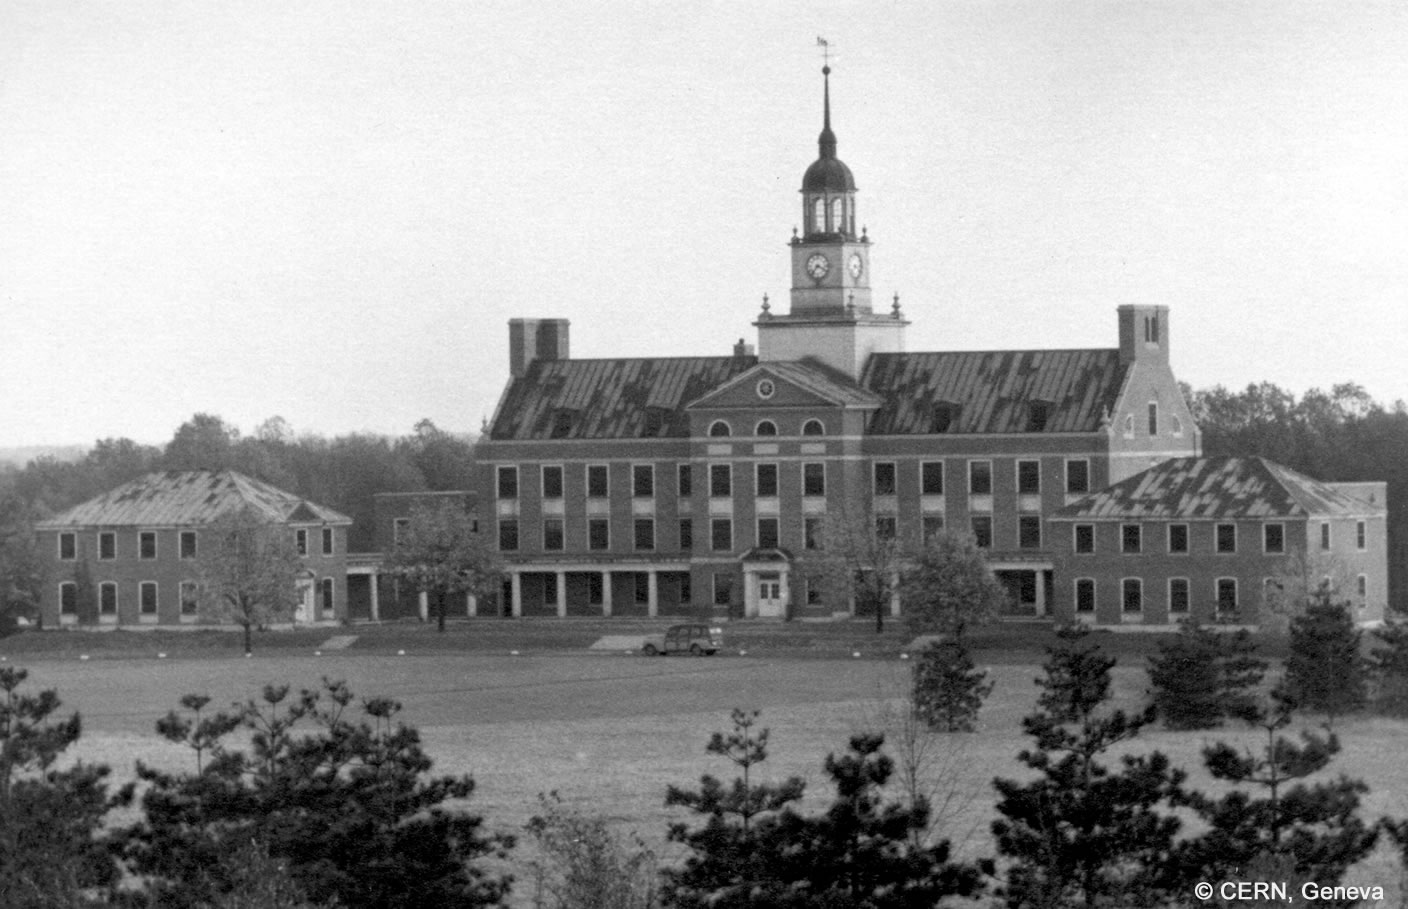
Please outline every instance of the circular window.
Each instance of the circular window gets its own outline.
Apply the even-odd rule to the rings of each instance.
[[[709,437],[726,437],[731,436],[731,430],[729,426],[725,421],[720,420],[714,422],[709,429]]]
[[[776,436],[778,433],[775,423],[769,420],[763,420],[758,423],[755,430],[755,435],[760,436]]]
[[[776,390],[774,382],[770,379],[762,379],[757,383],[756,390],[760,398],[766,399],[770,398],[774,395]]]

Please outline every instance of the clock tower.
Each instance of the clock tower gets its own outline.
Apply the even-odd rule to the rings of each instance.
[[[870,240],[864,228],[856,233],[856,185],[850,168],[837,157],[837,140],[830,123],[829,65],[822,68],[824,80],[823,127],[818,140],[819,156],[804,173],[801,190],[803,229],[790,242],[792,276],[789,314],[771,314],[766,304],[758,322],[760,360],[796,360],[814,357],[857,378],[870,353],[903,351],[903,328],[909,323],[899,315],[898,299],[890,313],[876,314],[872,308],[870,276]]]

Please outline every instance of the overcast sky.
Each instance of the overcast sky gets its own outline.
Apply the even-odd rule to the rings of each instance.
[[[856,174],[860,219],[870,230],[876,300],[900,293],[913,350],[1115,346],[1117,304],[1170,305],[1174,371],[1196,387],[1268,380],[1297,391],[1356,380],[1382,401],[1408,395],[1408,4],[1299,2],[645,3],[402,2],[118,3],[11,0],[0,5],[0,445],[88,442],[112,436],[162,443],[195,411],[213,412],[245,431],[278,414],[301,433],[406,432],[423,416],[452,431],[474,431],[493,411],[507,374],[507,320],[517,316],[570,318],[573,357],[724,354],[752,329],[764,292],[784,309],[790,280],[787,241],[800,218],[799,180],[814,157],[821,116],[820,34],[837,45],[831,93],[840,156]]]

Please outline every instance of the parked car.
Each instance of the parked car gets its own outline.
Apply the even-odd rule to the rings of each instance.
[[[647,655],[665,655],[671,653],[688,653],[698,656],[714,654],[723,647],[723,636],[722,629],[704,624],[688,623],[670,626],[664,633],[647,635],[642,648],[643,653]]]

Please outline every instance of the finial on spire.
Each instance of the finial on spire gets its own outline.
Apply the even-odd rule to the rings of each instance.
[[[829,61],[832,54],[831,43],[825,38],[818,36],[817,43],[822,49],[824,60],[824,65],[822,70],[824,78],[824,127],[819,139],[820,156],[834,158],[836,155],[836,138],[831,128],[829,96],[829,75],[831,71]]]

